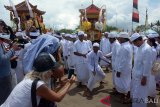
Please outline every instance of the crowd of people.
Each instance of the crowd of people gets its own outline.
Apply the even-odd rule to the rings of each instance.
[[[155,62],[159,62],[160,46],[160,35],[156,32],[145,35],[138,33],[134,33],[130,35],[126,32],[105,32],[102,37],[100,43],[93,43],[89,40],[88,35],[83,32],[85,31],[79,31],[73,34],[68,34],[62,33],[59,35],[53,32],[41,33],[33,26],[28,27],[23,32],[20,28],[15,34],[9,26],[7,26],[3,20],[0,20],[0,107],[19,107],[23,104],[23,107],[35,107],[46,99],[51,101],[47,103],[52,103],[53,107],[57,107],[55,102],[60,102],[64,97],[70,88],[77,78],[78,83],[77,88],[84,88],[84,97],[91,97],[94,88],[96,83],[99,83],[102,87],[104,84],[104,80],[107,76],[101,67],[109,68],[111,66],[113,86],[113,95],[121,95],[121,103],[128,103],[132,100],[132,107],[147,107],[147,104],[143,102],[148,98],[155,98],[157,93],[156,88],[160,88],[160,72],[153,70],[155,66]],[[64,78],[64,73],[67,73],[68,77]]]

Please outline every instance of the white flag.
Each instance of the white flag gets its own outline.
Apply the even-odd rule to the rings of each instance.
[[[13,4],[12,0],[9,0],[11,6],[12,6],[15,17],[18,18],[18,14],[14,4]]]
[[[33,17],[33,12],[28,0],[25,0],[29,10],[30,17],[32,17],[33,19],[34,15]]]

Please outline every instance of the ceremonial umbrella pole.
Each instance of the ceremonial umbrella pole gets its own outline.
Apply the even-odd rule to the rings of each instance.
[[[42,31],[38,20],[36,16],[34,17],[32,9],[29,3],[29,0],[25,0],[28,8],[29,10],[30,17],[31,17],[34,23],[35,23],[35,19],[36,20],[38,24],[38,28],[40,32],[41,35],[42,33]]]
[[[133,31],[133,22],[135,22],[139,23],[139,17],[138,4],[138,0],[133,0],[133,6],[132,19],[132,33]]]
[[[42,31],[38,18],[36,18],[38,25],[38,29],[39,27],[40,34],[42,34]]]
[[[37,16],[35,14],[34,19],[35,24],[37,22],[38,27],[40,34],[42,34],[42,30]]]
[[[20,22],[18,15],[18,13],[13,2],[11,1],[13,0],[9,0],[10,5],[12,6],[15,17],[13,20],[13,21],[16,25],[16,30],[17,32],[19,28],[20,30],[19,20]]]
[[[103,9],[104,7],[106,11],[106,5],[103,5],[101,8],[99,15],[99,19],[98,20],[95,24],[95,28],[99,31],[99,40],[100,38],[100,33],[101,35],[103,28],[104,30],[104,25],[102,25],[106,23],[102,23],[104,22],[101,20],[103,20],[105,16],[102,14],[104,14]]]
[[[132,35],[134,30],[133,27],[133,22],[134,24],[133,19],[133,15],[134,7],[132,10],[132,30],[131,28],[132,33],[131,33]]]

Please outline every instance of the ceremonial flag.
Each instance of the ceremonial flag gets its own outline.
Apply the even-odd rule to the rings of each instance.
[[[133,0],[133,8],[139,9],[138,8],[138,0]]]
[[[139,23],[139,18],[138,5],[138,0],[133,0],[133,10],[132,17],[132,21],[135,22]]]

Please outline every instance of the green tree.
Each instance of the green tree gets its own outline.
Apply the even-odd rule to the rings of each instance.
[[[158,19],[155,24],[155,25],[160,26],[160,21]]]
[[[63,33],[69,33],[70,34],[74,32],[74,30],[70,29],[59,29],[61,30],[57,30],[56,32]]]
[[[154,26],[152,22],[151,25],[152,28]]]
[[[118,28],[113,26],[108,26],[107,24],[107,32],[113,31],[114,30],[118,30]]]

